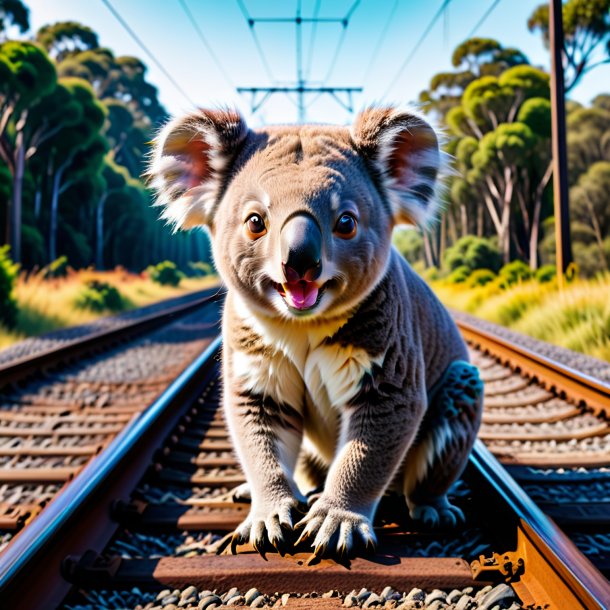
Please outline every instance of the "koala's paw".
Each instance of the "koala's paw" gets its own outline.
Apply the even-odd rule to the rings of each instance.
[[[371,521],[364,515],[334,505],[332,501],[322,495],[311,507],[307,515],[300,522],[296,524],[295,529],[304,529],[294,546],[313,538],[312,546],[314,553],[310,561],[318,559],[326,554],[329,549],[335,548],[338,554],[347,556],[352,549],[355,542],[361,540],[367,549],[375,549],[376,539]]]
[[[461,509],[453,505],[444,496],[427,504],[411,504],[409,511],[410,515],[413,520],[418,521],[430,528],[445,527],[453,528],[460,524],[465,522],[465,517]]]
[[[298,499],[290,496],[272,502],[252,507],[249,515],[236,529],[231,538],[231,554],[236,554],[238,545],[249,543],[265,558],[265,547],[268,541],[283,557],[288,545],[284,536],[284,531],[293,529],[292,510],[298,510],[301,505]]]

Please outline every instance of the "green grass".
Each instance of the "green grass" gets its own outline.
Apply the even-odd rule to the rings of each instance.
[[[470,287],[465,284],[450,284],[444,280],[429,281],[431,286],[442,301],[448,306],[505,326],[536,338],[605,360],[610,362],[610,273],[591,279],[575,279],[560,291],[555,280],[542,284],[533,279],[521,282],[507,288],[502,288],[497,281],[484,286]]]
[[[78,306],[82,299],[83,292],[92,281],[104,282],[116,288],[121,295],[122,311],[147,305],[165,299],[175,297],[197,290],[202,290],[218,283],[218,278],[214,276],[199,278],[184,278],[178,287],[162,286],[152,281],[146,274],[136,275],[121,269],[112,271],[100,272],[87,270],[75,272],[71,270],[66,278],[45,279],[41,273],[28,276],[21,274],[14,290],[19,309],[16,327],[9,330],[0,325],[0,350],[18,341],[58,329],[90,322],[102,316],[109,315],[117,312],[108,310],[97,311]]]

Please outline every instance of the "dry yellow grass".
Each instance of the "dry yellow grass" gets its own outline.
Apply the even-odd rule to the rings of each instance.
[[[595,279],[576,279],[560,291],[555,281],[541,285],[533,279],[502,290],[495,282],[486,286],[469,288],[463,284],[448,284],[441,280],[429,282],[433,289],[444,303],[448,306],[505,326],[539,339],[605,360],[610,362],[610,274],[604,274]]]
[[[85,283],[91,280],[96,280],[108,283],[117,288],[124,298],[125,310],[143,306],[165,299],[179,296],[193,291],[205,289],[218,283],[218,278],[214,276],[202,278],[184,278],[177,287],[163,286],[155,283],[145,275],[137,275],[119,269],[105,272],[87,270],[75,272],[71,271],[66,278],[46,279],[40,273],[27,277],[24,273],[19,277],[15,289],[19,310],[17,327],[9,331],[0,326],[0,349],[26,338],[61,328],[87,323],[112,312],[97,313],[86,309],[76,308],[75,302]]]

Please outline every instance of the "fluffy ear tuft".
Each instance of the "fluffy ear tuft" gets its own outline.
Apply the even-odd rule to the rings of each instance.
[[[357,148],[372,164],[378,174],[391,207],[396,224],[413,223],[426,227],[435,217],[439,206],[435,192],[437,176],[441,168],[443,154],[440,150],[437,132],[415,111],[390,108],[374,107],[362,111],[356,119],[351,129],[352,139]]]
[[[185,229],[200,225],[212,226],[214,213],[230,164],[248,133],[247,124],[236,110],[212,110],[202,109],[185,116],[172,119],[161,129],[153,143],[153,151],[147,173],[151,185],[157,192],[155,204],[164,207],[161,217],[165,219],[177,229]]]

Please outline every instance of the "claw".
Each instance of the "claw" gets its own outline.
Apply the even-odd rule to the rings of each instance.
[[[225,550],[232,540],[232,538],[234,534],[226,534],[216,545],[215,554],[218,555],[222,554],[224,550]]]
[[[311,532],[306,529],[301,533],[295,544],[295,546],[297,546],[303,542],[304,542],[309,539],[312,534]]]
[[[283,538],[279,538],[281,539],[271,539],[270,541],[272,545],[276,550],[280,556],[284,557],[286,553],[286,547],[285,542]]]
[[[233,555],[237,554],[237,546],[241,544],[243,544],[241,533],[237,532],[234,532],[231,538],[231,554]]]
[[[252,545],[255,551],[259,553],[262,558],[266,561],[268,561],[267,560],[264,547],[264,541],[254,539],[252,543]]]

